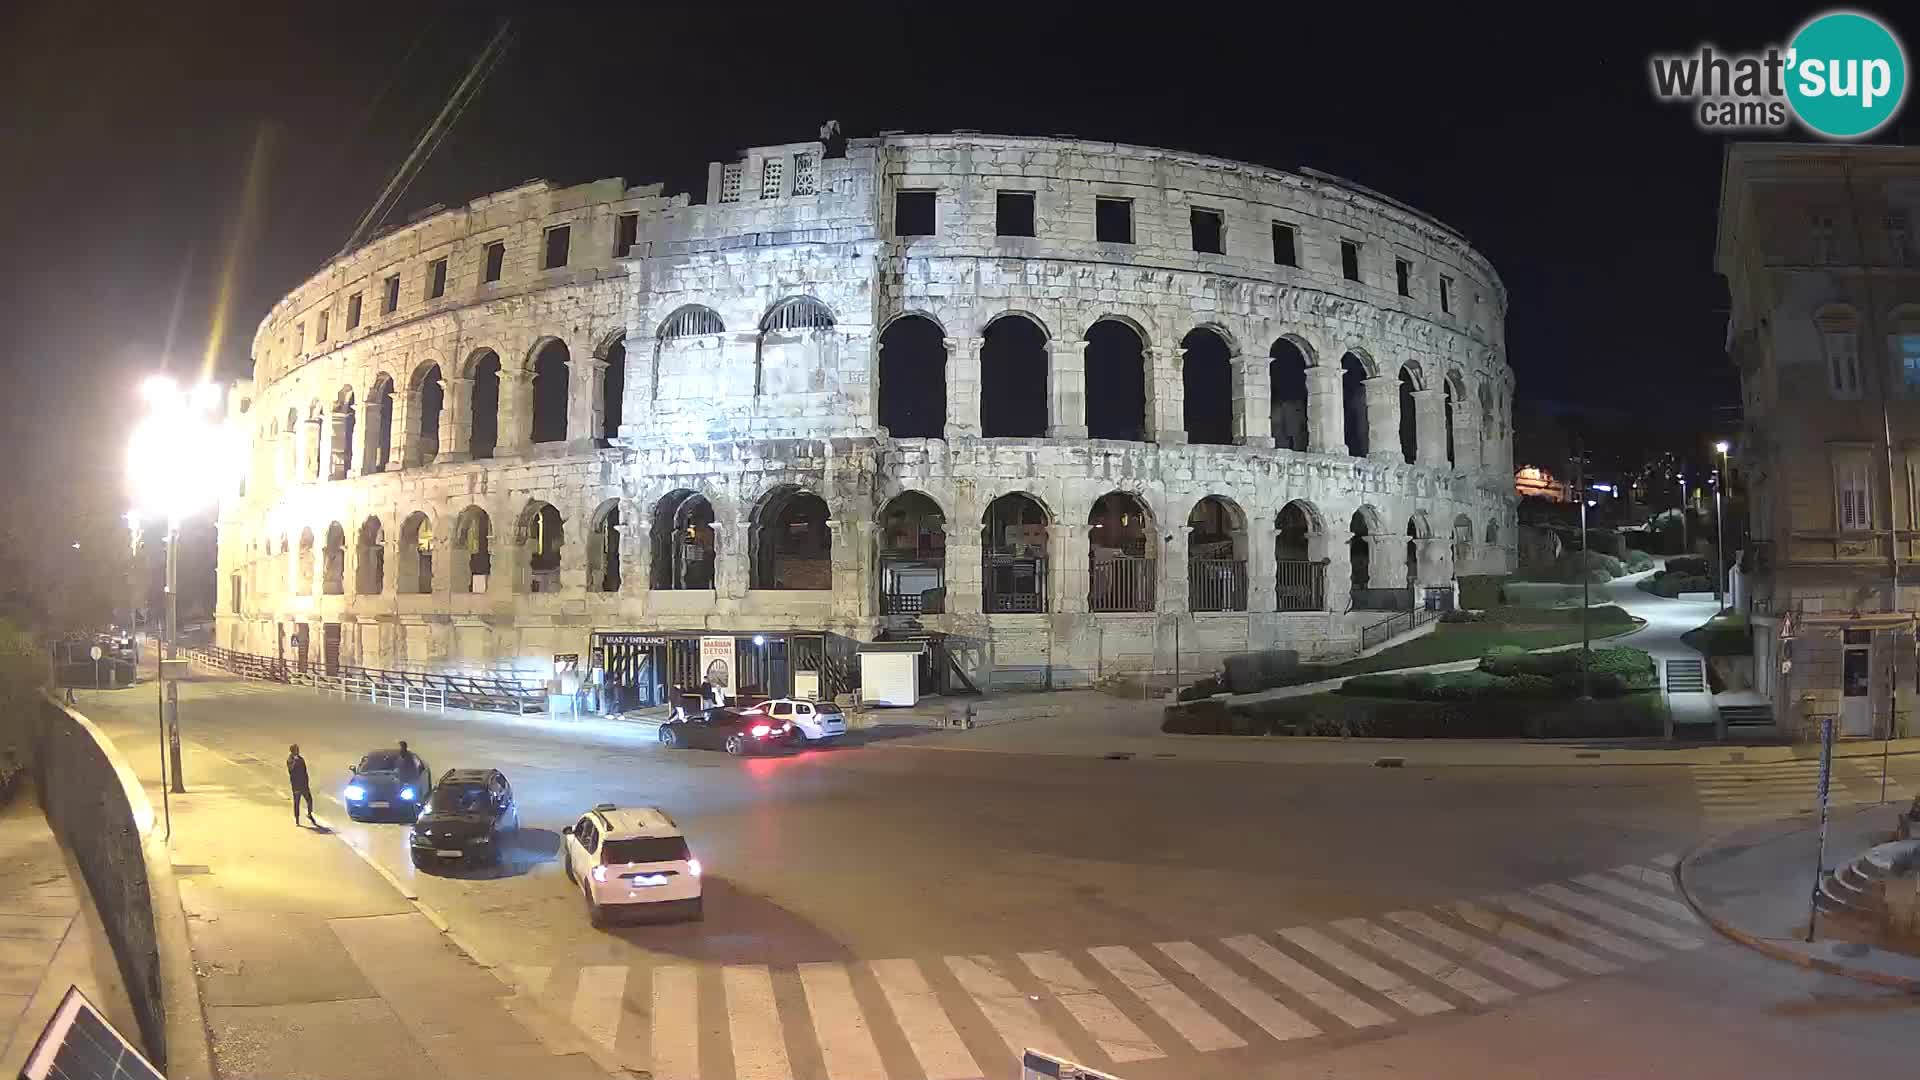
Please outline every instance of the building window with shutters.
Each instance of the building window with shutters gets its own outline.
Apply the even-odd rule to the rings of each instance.
[[[1920,397],[1920,325],[1902,326],[1900,332],[1890,335],[1888,341],[1889,354],[1892,359],[1896,379],[1903,395],[1909,397]]]
[[[1830,393],[1835,399],[1856,399],[1862,396],[1856,328],[1850,316],[1825,316],[1819,320],[1821,338]]]
[[[1870,475],[1870,460],[1864,455],[1849,455],[1838,460],[1836,466],[1837,521],[1840,532],[1863,532],[1873,529],[1872,498]]]

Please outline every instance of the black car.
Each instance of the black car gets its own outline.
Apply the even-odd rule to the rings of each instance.
[[[720,749],[737,756],[784,747],[790,735],[790,725],[763,712],[725,707],[712,707],[703,713],[669,721],[659,728],[658,739],[663,748],[679,748]]]
[[[412,832],[411,853],[415,867],[468,863],[499,865],[504,835],[519,830],[519,813],[511,787],[502,773],[493,769],[452,769],[443,774],[427,799]]]
[[[352,778],[345,788],[343,795],[349,818],[356,821],[384,819],[413,822],[431,787],[431,773],[424,759],[412,752],[403,753],[395,748],[370,751],[355,765],[350,767]]]

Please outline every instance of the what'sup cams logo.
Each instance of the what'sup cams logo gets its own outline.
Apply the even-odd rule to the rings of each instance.
[[[1694,53],[1655,55],[1648,61],[1653,89],[1658,99],[1687,103],[1700,130],[1716,132],[1784,130],[1793,120],[1815,135],[1832,140],[1862,139],[1881,129],[1899,113],[1907,88],[1907,62],[1901,41],[1883,21],[1858,11],[1829,11],[1804,23],[1785,47],[1773,45],[1758,53],[1725,53],[1704,44]]]

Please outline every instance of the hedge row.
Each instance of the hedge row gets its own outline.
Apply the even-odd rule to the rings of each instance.
[[[1642,650],[1625,648],[1528,653],[1523,650],[1503,648],[1488,653],[1475,671],[1443,673],[1380,673],[1350,677],[1335,693],[1347,696],[1427,701],[1478,701],[1574,698],[1586,687],[1595,698],[1610,698],[1658,686],[1653,660]],[[1587,675],[1582,674],[1582,657],[1586,657]]]
[[[1166,708],[1161,730],[1175,734],[1261,735],[1389,738],[1604,738],[1657,736],[1663,732],[1664,706],[1658,693],[1644,692],[1589,702],[1567,701],[1545,705],[1534,699],[1485,699],[1469,701],[1415,701],[1332,694],[1273,700],[1230,707],[1219,699]]]
[[[1674,598],[1684,593],[1710,593],[1714,591],[1714,582],[1711,576],[1676,573],[1670,570],[1663,570],[1637,583],[1637,587],[1644,591],[1667,598]]]

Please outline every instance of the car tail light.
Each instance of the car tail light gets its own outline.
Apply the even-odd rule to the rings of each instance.
[[[605,882],[607,878],[606,866],[595,866],[592,871],[592,876],[596,882]]]
[[[691,876],[696,877],[700,877],[702,873],[702,863],[697,859],[688,859],[688,871]]]
[[[768,725],[754,725],[751,729],[752,734],[756,737],[764,738],[770,734],[772,730]]]

